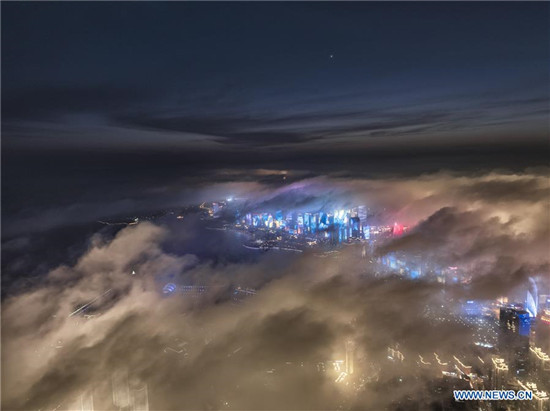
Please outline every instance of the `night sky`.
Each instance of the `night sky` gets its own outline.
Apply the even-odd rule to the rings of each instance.
[[[277,171],[288,171],[290,178],[323,174],[354,175],[409,175],[440,170],[524,169],[548,164],[549,42],[548,31],[549,3],[529,3],[222,3],[106,3],[2,3],[2,124],[4,215],[17,212],[23,208],[101,198],[116,201],[143,189],[175,181],[193,184],[257,178],[257,169],[274,170],[274,174],[260,173],[265,180],[281,178]]]

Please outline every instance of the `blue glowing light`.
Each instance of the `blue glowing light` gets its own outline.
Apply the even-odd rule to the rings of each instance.
[[[176,289],[177,288],[175,284],[171,283],[169,283],[164,286],[163,291],[164,294],[169,294],[173,293]]]
[[[519,334],[523,336],[529,336],[530,333],[531,319],[528,312],[525,313],[519,314],[518,313],[519,321]]]

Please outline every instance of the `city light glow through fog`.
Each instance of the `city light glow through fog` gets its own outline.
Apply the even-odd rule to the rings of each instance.
[[[550,237],[549,90],[548,3],[183,3],[60,3],[2,3],[2,228],[1,409],[9,411],[326,410],[550,410]]]
[[[548,212],[542,205],[549,200],[546,174],[505,175],[496,173],[467,178],[440,173],[418,179],[364,180],[347,181],[315,179],[275,189],[257,187],[247,194],[243,186],[236,201],[223,200],[201,204],[191,208],[171,209],[158,216],[131,217],[122,225],[103,225],[116,231],[95,235],[74,264],[54,267],[39,284],[4,300],[3,315],[3,363],[5,404],[14,409],[33,409],[45,404],[70,408],[93,395],[95,409],[112,409],[112,375],[127,375],[130,392],[147,389],[148,403],[156,409],[232,408],[236,409],[353,408],[384,409],[412,403],[430,404],[437,391],[432,385],[468,387],[468,379],[452,374],[456,364],[472,367],[478,385],[497,351],[499,298],[524,303],[530,276],[537,282],[541,300],[548,290]],[[373,228],[399,217],[411,225],[401,235],[372,235],[370,240],[354,238],[341,244],[307,245],[305,238],[292,243],[303,246],[303,253],[276,250],[256,251],[239,261],[223,262],[180,252],[197,240],[217,255],[235,253],[235,240],[244,251],[250,235],[260,238],[270,233],[282,234],[285,229],[244,228],[239,217],[256,211],[286,209],[288,215],[331,205],[362,202],[369,204],[366,220]],[[390,254],[411,265],[420,254],[425,271],[416,277],[384,265],[383,258]],[[531,189],[512,199],[506,186],[518,183]],[[400,380],[405,380],[391,396],[383,387]],[[296,192],[309,200],[296,209]],[[467,300],[476,302],[475,310],[468,313]],[[387,215],[375,215],[374,209],[386,210]],[[354,370],[349,372],[351,354]],[[452,404],[451,398],[437,400]],[[461,277],[455,279],[457,266]]]

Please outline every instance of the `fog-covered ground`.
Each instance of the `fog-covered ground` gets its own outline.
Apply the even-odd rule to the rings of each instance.
[[[364,367],[385,357],[388,345],[398,343],[412,351],[450,353],[471,343],[459,326],[435,325],[423,314],[427,306],[444,304],[453,298],[493,299],[512,293],[533,275],[543,282],[548,279],[550,217],[548,175],[541,170],[513,174],[493,172],[471,177],[441,172],[416,178],[352,179],[317,177],[275,187],[257,183],[229,183],[203,189],[188,197],[190,203],[199,199],[216,199],[231,195],[245,199],[243,208],[315,209],[364,203],[380,214],[378,218],[398,219],[414,227],[406,235],[384,243],[374,251],[378,255],[397,250],[425,255],[439,264],[469,266],[474,276],[469,287],[443,287],[430,281],[374,276],[355,247],[345,247],[338,259],[320,258],[313,253],[296,254],[276,252],[256,253],[245,250],[232,232],[204,230],[205,222],[193,213],[182,220],[166,218],[115,229],[94,224],[95,213],[88,216],[87,228],[74,236],[75,240],[57,245],[57,255],[36,281],[20,283],[2,302],[2,402],[5,410],[68,409],[84,393],[94,391],[94,409],[112,408],[109,380],[118,372],[126,372],[136,384],[147,384],[151,409],[216,409],[228,406],[233,409],[332,409],[340,406],[375,410],[395,407],[401,399],[427,401],[425,381],[411,380],[388,396],[382,380],[354,396],[314,369],[315,363],[343,357],[346,341],[354,340],[357,354]],[[37,237],[71,224],[65,221],[61,220],[43,234],[30,230],[12,235],[4,244],[4,274],[23,275],[12,267],[19,264],[33,272],[42,262],[38,254],[29,253]],[[168,298],[160,291],[167,280],[179,283],[208,285],[211,291],[200,300],[175,295]],[[237,306],[227,296],[236,284],[257,289],[257,294]],[[93,318],[69,314],[109,290]],[[380,376],[390,384],[395,376],[388,371]],[[185,347],[185,356],[165,348]]]

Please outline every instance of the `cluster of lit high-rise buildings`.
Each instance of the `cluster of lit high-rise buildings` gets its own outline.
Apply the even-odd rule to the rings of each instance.
[[[371,226],[368,222],[368,209],[365,205],[346,209],[337,209],[330,211],[306,212],[285,212],[281,211],[269,212],[250,212],[238,217],[238,223],[249,228],[257,228],[281,230],[291,235],[310,235],[315,236],[320,235],[338,242],[342,242],[354,239],[370,239],[372,235],[397,231],[403,232],[403,226],[399,225],[397,228],[390,226]]]
[[[328,212],[321,211],[317,212],[289,212],[277,211],[273,213],[264,212],[256,213],[248,213],[241,219],[241,223],[253,227],[260,227],[282,229],[291,234],[298,234],[315,233],[319,231],[326,231],[324,232],[336,231],[341,239],[352,238],[365,238],[369,233],[369,226],[366,224],[367,220],[367,206],[359,206],[349,209],[339,209]]]

